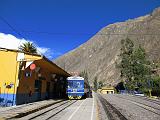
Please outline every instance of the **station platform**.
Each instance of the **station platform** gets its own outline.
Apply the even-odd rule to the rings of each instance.
[[[97,107],[96,103],[97,104],[95,99],[93,98],[85,98],[87,99],[77,101],[76,103],[68,108],[64,111],[62,112],[64,113],[63,116],[60,117],[56,116],[60,119],[58,120],[97,120],[97,116],[98,118],[97,113],[98,115],[97,111]]]

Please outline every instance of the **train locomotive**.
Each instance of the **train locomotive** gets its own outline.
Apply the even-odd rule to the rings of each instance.
[[[80,99],[84,97],[84,98],[88,96],[89,96],[90,92],[91,93],[89,88],[89,84],[87,84],[87,83],[84,79],[83,77],[75,76],[71,76],[73,77],[68,77],[67,80],[67,95],[69,99]]]

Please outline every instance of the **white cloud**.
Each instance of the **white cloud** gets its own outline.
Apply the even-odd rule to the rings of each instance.
[[[21,38],[23,39],[17,38],[14,36],[10,34],[8,34],[0,33],[0,47],[10,49],[14,49],[18,50],[18,47],[23,43],[27,42],[28,41],[34,43],[32,40],[28,40]],[[51,58],[52,58],[53,53],[50,48],[42,47],[37,46],[39,45],[33,44],[36,45],[38,52],[39,53],[43,54],[48,57]]]
[[[0,33],[0,47],[4,48],[13,49],[18,49],[18,46],[23,43],[27,41],[29,41],[24,39],[19,39],[14,36],[10,34],[8,34]]]
[[[46,53],[51,49],[42,47],[37,47],[38,51],[40,51],[42,53]]]
[[[40,53],[45,54],[45,56],[46,56],[50,59],[54,58],[53,57],[53,52],[50,48],[38,47],[37,46],[38,54],[40,50]]]

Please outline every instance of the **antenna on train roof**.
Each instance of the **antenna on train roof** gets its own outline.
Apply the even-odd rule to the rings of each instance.
[[[74,71],[75,72],[68,72],[73,76],[79,76],[79,73]]]

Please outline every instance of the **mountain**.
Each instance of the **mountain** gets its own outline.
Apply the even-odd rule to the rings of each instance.
[[[89,81],[92,84],[96,76],[98,81],[103,81],[104,83],[113,85],[117,84],[120,80],[120,73],[116,67],[115,66],[115,61],[117,61],[119,57],[118,56],[120,52],[120,48],[121,46],[120,41],[128,37],[129,38],[133,41],[136,46],[140,44],[145,48],[147,55],[147,57],[151,60],[160,60],[160,8],[157,8],[150,14],[140,17],[133,19],[128,20],[124,22],[119,22],[112,24],[109,25],[101,29],[101,30],[85,43],[81,45],[77,48],[73,50],[54,60],[55,63],[69,72],[74,71],[81,72],[85,70],[88,73]]]

